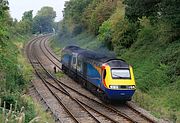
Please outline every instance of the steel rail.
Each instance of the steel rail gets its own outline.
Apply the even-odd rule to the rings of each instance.
[[[41,40],[40,43],[40,48],[44,55],[55,65],[61,70],[62,70],[60,66],[59,68],[59,65],[58,65],[46,54],[41,45],[41,44],[43,40]],[[46,38],[48,39],[44,39],[45,41],[44,42],[50,38]],[[52,54],[50,55],[54,57]],[[58,60],[57,57],[56,60]]]
[[[48,52],[50,54],[58,61],[60,62],[60,60],[49,50],[46,46],[46,42],[49,40],[45,40],[47,41],[43,41],[45,42],[43,43],[45,48]]]
[[[32,57],[32,54],[30,53],[30,50],[31,50],[31,46],[35,41],[39,40],[41,38],[44,36],[38,37],[34,39],[29,41],[28,45],[27,45],[26,52],[27,52],[27,56],[29,61],[35,71],[35,67],[32,61],[31,57]],[[41,97],[41,100],[43,100],[43,101],[47,105],[48,108],[46,110],[48,110],[49,109],[52,114],[53,112],[50,107],[45,100],[41,95],[35,87],[36,91],[39,95]],[[59,118],[57,118],[58,117],[53,114],[55,118],[55,120],[57,121],[57,119],[60,121],[62,121]],[[31,55],[30,55],[31,54]],[[36,72],[36,71],[35,72]]]
[[[30,52],[31,46],[33,43],[41,38],[45,37],[43,36],[39,36],[41,37],[35,37],[29,41],[26,47],[27,57],[29,61],[33,68],[34,68],[34,65],[31,58],[29,58],[33,56],[31,56],[32,54]],[[33,85],[36,92],[40,98],[40,101],[44,101],[43,102],[47,107],[48,108],[44,110],[49,111],[53,114],[53,115],[55,119],[55,121],[60,121],[61,122],[59,118],[56,118],[58,117],[54,114],[53,113],[53,112],[48,104],[45,100],[41,95],[35,86]]]
[[[53,95],[56,97],[60,104],[61,103],[63,105],[63,109],[64,107],[67,111],[69,109],[61,102],[59,97],[58,97],[56,93],[55,93],[48,87],[47,83],[51,84],[49,82],[42,77],[41,78],[40,73],[39,74],[37,70],[34,65],[34,68],[38,76],[43,82],[48,89],[52,94]],[[96,116],[94,116],[80,103],[74,98],[69,94],[68,94],[66,90],[66,92],[62,91],[60,92],[62,92],[70,97],[72,98],[70,99],[72,99],[78,103],[82,109],[86,111],[96,122],[100,123],[100,121],[96,118],[94,117]],[[42,64],[37,57],[36,55],[36,59],[38,62],[40,66],[41,64],[41,67],[43,67],[46,72],[47,72],[47,71]],[[67,112],[73,117],[74,117],[72,113],[69,111]],[[77,121],[75,122],[80,122],[75,119],[73,119]]]
[[[44,81],[44,80],[40,75],[38,72],[37,68],[36,68],[31,59],[29,55],[30,54],[28,51],[28,57],[30,61],[30,62],[34,69],[36,73],[37,76],[38,74],[38,76],[42,81],[51,93],[53,96],[54,94],[54,96],[61,105],[72,118],[76,123],[80,123],[79,122],[71,113],[63,103],[61,103],[61,101],[59,97],[54,93],[53,92],[47,85]],[[57,120],[62,121],[60,119]],[[33,41],[32,45],[34,43]],[[37,40],[38,40],[38,39],[37,38]],[[35,41],[36,41],[36,40],[35,39]],[[33,53],[34,53],[34,52],[33,51]],[[52,112],[52,111],[51,110],[51,112]]]
[[[53,92],[46,83],[45,80],[38,71],[36,67],[35,67],[33,63],[32,65],[35,71],[38,76],[42,81],[47,88],[53,96],[54,96],[64,109],[71,117],[76,123],[80,123],[70,111],[66,106],[67,105],[63,104],[61,100],[56,93]],[[35,58],[39,64],[40,66],[41,64],[38,59],[35,53],[34,54],[35,50],[33,50],[32,55],[33,53]]]
[[[129,120],[134,123],[136,123],[136,121],[125,114],[121,112],[120,112],[116,109],[112,107],[106,105],[91,98],[81,93],[69,86],[65,84],[59,80],[58,80],[54,77],[51,75],[50,76],[54,79],[56,79],[54,80],[58,82],[58,85],[61,84],[75,92],[80,95],[88,99],[89,100],[90,100],[102,106],[103,106],[109,110],[113,111],[114,112],[120,116],[121,116]]]
[[[72,97],[67,91],[68,90],[66,90],[61,86],[59,87],[63,90],[61,90],[55,86],[51,83],[46,80],[43,81],[47,82],[44,84],[48,84],[52,87],[64,94],[68,96],[74,101],[78,104],[79,104],[81,108],[87,112],[97,123],[100,123],[100,121],[92,114],[80,103],[79,102],[76,98]],[[43,67],[45,66],[42,66],[45,71],[49,74],[51,74]],[[42,65],[42,63],[39,64]],[[113,121],[113,120],[114,119],[110,120]],[[53,79],[53,78],[52,77],[52,79]]]

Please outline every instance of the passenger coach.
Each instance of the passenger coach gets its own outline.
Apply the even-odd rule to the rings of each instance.
[[[93,51],[83,49],[76,46],[66,46],[62,51],[61,60],[62,66],[62,70],[70,76],[72,77],[92,92],[97,93],[104,99],[102,100],[120,100],[127,101],[131,100],[132,97],[135,91],[135,83],[133,71],[132,66],[128,65],[125,61],[120,59],[116,59],[115,57],[109,57],[105,55],[97,53]]]

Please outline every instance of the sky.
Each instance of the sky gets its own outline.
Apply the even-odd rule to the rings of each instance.
[[[56,21],[62,20],[63,19],[63,15],[62,12],[64,8],[64,5],[65,1],[70,1],[68,0],[7,0],[9,1],[10,13],[12,17],[17,19],[20,20],[22,16],[25,11],[33,10],[33,15],[35,16],[38,10],[39,10],[43,7],[45,6],[49,6],[54,8],[54,11],[56,11],[56,16],[57,16],[55,20]]]

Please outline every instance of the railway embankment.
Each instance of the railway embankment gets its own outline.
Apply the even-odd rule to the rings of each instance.
[[[18,35],[19,36],[14,36],[9,39],[6,45],[3,49],[0,54],[1,58],[1,68],[0,72],[2,76],[1,80],[1,84],[0,89],[1,87],[0,100],[0,121],[3,122],[8,122],[6,121],[13,122],[29,122],[33,120],[39,121],[42,120],[51,122],[52,117],[48,114],[44,113],[44,109],[37,102],[32,100],[32,99],[28,93],[29,84],[31,80],[33,77],[33,70],[31,66],[29,65],[28,61],[25,57],[25,53],[24,46],[31,38],[27,34],[26,36]]]

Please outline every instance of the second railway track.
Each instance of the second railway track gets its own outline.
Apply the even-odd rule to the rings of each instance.
[[[49,38],[49,36],[44,36],[36,38],[35,38],[28,44],[27,48],[27,52],[29,60],[35,70],[36,74],[38,75],[41,80],[43,85],[47,92],[48,93],[54,97],[59,106],[56,107],[56,111],[51,110],[56,115],[56,120],[59,122],[68,122],[66,121],[73,122],[124,122],[143,122],[141,123],[150,122],[155,122],[142,114],[131,107],[125,104],[125,108],[130,111],[120,111],[109,105],[107,105],[103,103],[88,92],[84,89],[78,84],[70,79],[69,78],[65,80],[62,78],[61,80],[57,80],[52,74],[52,72],[49,72],[45,64],[47,64],[44,62],[48,61],[53,65],[57,66],[60,70],[61,68],[61,64],[60,66],[59,60],[49,49],[47,46],[47,42]],[[41,98],[46,101],[43,101],[48,103],[47,105],[50,105],[49,104],[48,99],[44,99],[44,97]],[[36,90],[40,92],[41,91],[37,90],[41,88],[36,88]],[[57,115],[57,111],[60,113]],[[44,57],[42,59],[42,56],[46,56]],[[51,108],[51,106],[48,107]]]

